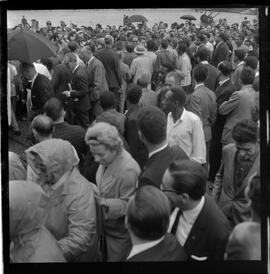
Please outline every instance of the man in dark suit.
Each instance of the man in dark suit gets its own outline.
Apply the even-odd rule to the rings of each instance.
[[[126,220],[126,223],[132,243],[132,248],[126,260],[132,262],[137,261],[186,261],[186,255],[184,250],[175,237],[167,232],[170,218],[170,204],[166,196],[158,189],[152,186],[144,186],[138,190],[134,196],[131,199],[128,205]]]
[[[67,67],[65,64],[60,63],[54,67],[54,72],[52,78],[52,84],[54,91],[54,96],[58,96],[64,99],[62,93],[64,91],[69,89],[68,84],[69,83],[71,82],[72,77],[72,73]],[[62,48],[60,52],[59,53],[59,60],[62,62],[64,55],[65,54],[71,51],[66,46],[66,48]]]
[[[217,118],[215,123],[212,129],[212,139],[210,147],[210,152],[209,159],[210,163],[209,178],[208,178],[210,182],[214,182],[215,176],[220,166],[221,159],[222,155],[222,145],[221,143],[222,133],[226,119],[226,117],[222,115],[217,110]],[[220,79],[218,86],[215,92],[216,96],[217,108],[224,102],[228,100],[232,94],[236,89],[230,78],[232,71],[232,65],[228,61],[224,61],[219,64],[218,68]],[[210,189],[213,186],[209,185]]]
[[[177,160],[188,159],[188,157],[184,151],[178,146],[173,146],[169,147],[166,142],[166,131],[167,123],[165,114],[158,108],[151,106],[143,107],[141,112],[138,117],[138,122],[139,136],[141,140],[145,145],[149,153],[149,156],[141,173],[138,180],[138,187],[141,187],[145,185],[151,185],[155,186],[159,189],[162,182],[162,178],[165,171],[169,165],[172,161]]]
[[[226,244],[231,228],[226,218],[212,198],[205,194],[206,188],[207,176],[203,167],[198,163],[193,160],[184,160],[171,163],[163,176],[163,181],[160,189],[166,194],[169,199],[176,208],[172,211],[170,225],[168,231],[175,235],[181,246],[183,246],[188,257],[188,259],[201,261],[206,260],[222,260],[223,258]]]
[[[204,65],[206,68],[207,66],[208,72],[207,77],[204,83],[206,87],[215,92],[218,82],[218,73],[217,68],[210,64],[209,65],[208,59],[209,61],[210,52],[206,47],[202,47],[196,54],[195,57],[198,63]],[[195,86],[194,81],[194,72],[193,75],[193,86]],[[196,67],[195,65],[194,70]]]
[[[86,130],[90,124],[88,112],[90,108],[90,100],[88,90],[88,82],[86,72],[84,67],[80,67],[77,63],[77,56],[73,53],[67,53],[64,58],[63,62],[73,74],[73,77],[70,84],[70,89],[62,92],[68,99],[68,115],[67,120],[72,124],[76,124],[81,126]]]
[[[220,62],[223,61],[228,61],[229,59],[229,50],[227,45],[226,42],[227,39],[225,34],[221,32],[222,33],[217,34],[215,41],[216,41],[216,46],[213,53],[212,58],[212,63],[216,68]]]
[[[109,89],[109,90],[113,92],[117,100],[116,104],[117,106],[119,105],[120,95],[119,91],[122,83],[121,77],[120,66],[118,55],[114,51],[112,48],[113,44],[113,37],[110,35],[106,35],[104,39],[105,41],[105,48],[100,51],[96,54],[96,56],[102,63],[105,69],[106,73],[106,79]]]
[[[90,120],[94,120],[98,114],[99,115],[102,111],[99,102],[100,95],[105,91],[109,90],[106,79],[105,74],[105,69],[101,61],[99,60],[95,57],[93,55],[95,52],[95,45],[94,43],[90,43],[90,44],[84,47],[81,51],[81,53],[83,61],[85,61],[86,65],[86,71],[88,79],[89,88],[89,92],[91,103]]]
[[[80,169],[81,171],[83,166],[86,153],[88,150],[88,146],[86,145],[84,140],[85,136],[85,129],[78,125],[71,125],[64,121],[65,116],[65,112],[61,98],[53,97],[48,100],[44,106],[44,110],[46,115],[52,119],[54,124],[54,131],[52,135],[53,138],[60,138],[69,141],[73,146],[75,148],[80,159]]]
[[[125,138],[129,146],[131,155],[138,163],[142,170],[148,157],[148,150],[140,139],[138,133],[138,128],[137,124],[138,116],[142,108],[138,103],[139,103],[142,93],[142,91],[140,87],[136,85],[131,85],[127,92],[126,96],[127,106],[127,110],[125,122]]]
[[[210,142],[212,138],[212,127],[216,119],[217,110],[216,99],[214,92],[205,86],[204,82],[207,78],[208,70],[203,64],[200,64],[195,67],[193,74],[194,74],[195,87],[193,92],[191,95],[187,109],[188,110],[198,115],[201,119],[203,126],[204,134],[206,145],[206,157],[207,169],[208,171],[209,156],[210,146]]]
[[[29,119],[31,122],[33,118],[39,114],[43,113],[43,107],[46,102],[49,98],[53,96],[53,89],[50,80],[45,76],[41,74],[37,73],[37,72],[33,64],[23,63],[21,63],[20,68],[20,70],[24,78],[29,81],[29,89],[27,97],[27,101],[29,108]]]

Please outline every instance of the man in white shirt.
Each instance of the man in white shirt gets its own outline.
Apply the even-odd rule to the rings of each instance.
[[[167,119],[167,142],[169,146],[177,145],[192,159],[202,164],[206,164],[206,145],[204,135],[202,122],[200,118],[195,114],[185,109],[184,106],[186,102],[186,94],[182,87],[173,87],[165,94],[165,108],[169,113]]]
[[[170,219],[169,232],[175,235],[181,246],[183,246],[189,259],[197,260],[201,261],[206,260],[222,260],[230,230],[230,226],[226,218],[212,198],[205,194],[206,188],[207,176],[203,167],[195,161],[191,160],[184,160],[172,162],[164,174],[161,189],[172,202],[175,206]]]
[[[170,217],[170,204],[167,197],[157,188],[153,186],[142,186],[130,200],[128,205],[127,214],[125,222],[131,238],[132,244],[132,248],[127,258],[127,261],[183,261],[187,259],[183,248],[172,234],[167,233]]]

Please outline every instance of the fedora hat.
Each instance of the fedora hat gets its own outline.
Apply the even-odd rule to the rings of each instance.
[[[146,52],[146,48],[142,45],[139,45],[134,48],[134,52],[137,54],[144,54]]]

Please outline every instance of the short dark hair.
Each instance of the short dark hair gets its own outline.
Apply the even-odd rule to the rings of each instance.
[[[167,123],[165,114],[157,107],[150,106],[147,106],[143,107],[138,117],[138,128],[149,143],[154,144],[158,144],[165,140],[166,138],[166,133]]]
[[[201,61],[206,61],[208,60],[210,56],[210,52],[209,49],[208,49],[205,47],[200,47],[202,48],[198,49],[197,54],[196,52],[195,57],[199,57]]]
[[[152,40],[148,40],[146,44],[147,50],[152,51],[154,51],[155,47],[155,44],[153,40],[151,39]]]
[[[146,240],[156,240],[160,238],[166,234],[169,225],[170,215],[170,204],[168,199],[164,193],[160,190],[153,186],[147,185],[138,189],[134,197],[130,201],[127,211],[127,220],[129,224],[132,231],[138,238]]]
[[[235,55],[239,60],[243,61],[244,60],[246,55],[246,51],[243,49],[236,49],[235,51]]]
[[[68,43],[68,48],[69,48],[71,52],[75,52],[78,48],[78,45],[76,41],[73,41]]]
[[[247,143],[251,142],[252,143],[256,143],[258,138],[258,128],[257,123],[249,119],[245,119],[243,120],[242,120],[235,125],[232,130],[232,137],[236,142],[241,143]]]
[[[138,104],[138,103],[140,99],[142,94],[142,90],[141,89],[138,85],[133,84],[127,89],[126,100],[128,101],[132,104]]]
[[[227,35],[225,33],[221,32],[218,34],[219,36],[223,41],[224,42],[226,42],[227,38]]]
[[[52,119],[49,117],[45,115],[39,114],[41,115],[38,115],[32,120],[30,128],[36,130],[39,135],[44,137],[48,136],[52,134],[54,129],[54,125]]]
[[[129,53],[133,52],[134,48],[134,44],[130,42],[127,42],[125,47],[128,53],[129,51]]]
[[[244,67],[240,73],[240,78],[243,85],[252,85],[254,81],[255,77],[255,73],[254,69],[253,69],[249,67]]]
[[[170,90],[172,93],[172,98],[170,98],[174,101],[176,101],[181,105],[179,106],[184,106],[186,102],[187,98],[187,97],[186,93],[182,87],[174,86],[175,87],[171,87]]]
[[[179,194],[186,193],[189,195],[192,200],[197,200],[201,199],[204,194],[206,190],[207,176],[205,169],[203,168],[201,164],[193,160],[189,159],[190,160],[180,160],[172,162],[169,166],[168,170],[173,178],[174,182],[172,186],[175,191]]]
[[[186,52],[187,51],[187,47],[186,43],[182,42],[179,42],[178,45],[178,51]]]
[[[115,106],[115,96],[113,92],[109,91],[104,91],[106,92],[101,93],[100,97],[99,101],[100,99],[100,106],[105,110],[112,108]]]
[[[29,71],[27,70],[31,69],[35,68],[33,64],[24,62],[22,62],[19,67],[20,71]]]
[[[247,56],[245,60],[245,63],[246,67],[249,67],[255,70],[257,69],[258,63],[258,58],[255,56]]]
[[[64,109],[62,100],[59,98],[55,97],[51,97],[45,104],[44,106],[44,110],[45,114],[49,117],[54,121],[58,120],[61,116],[63,108]]]
[[[223,75],[228,76],[230,75],[233,69],[231,63],[227,61],[223,61],[219,63],[217,69],[218,67],[218,69]]]
[[[161,40],[161,48],[163,49],[167,49],[167,48],[169,44],[169,43],[168,39],[165,38]]]
[[[199,83],[204,82],[207,78],[208,73],[208,69],[205,65],[201,64],[198,64],[194,69],[194,77],[195,81]]]

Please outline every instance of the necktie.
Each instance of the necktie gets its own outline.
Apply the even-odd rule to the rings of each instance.
[[[173,225],[171,230],[171,234],[175,235],[176,233],[176,232],[178,225],[181,214],[182,216],[182,211],[179,209],[177,214]]]

